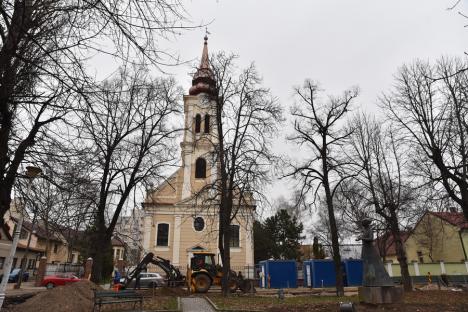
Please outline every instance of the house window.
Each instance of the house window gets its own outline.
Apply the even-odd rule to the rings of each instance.
[[[240,226],[238,225],[230,225],[230,232],[231,236],[230,243],[230,247],[240,247],[240,239],[239,234]]]
[[[205,159],[201,158],[196,159],[195,178],[206,178],[206,163]]]
[[[53,252],[56,253],[57,253],[58,249],[58,245],[56,242],[54,245]]]
[[[421,251],[417,251],[417,255],[420,263],[424,263],[424,259],[423,254]]]
[[[116,249],[116,258],[117,260],[120,259],[120,249]]]
[[[205,226],[205,222],[203,218],[201,217],[196,217],[194,220],[194,227],[195,231],[201,231],[203,230]]]
[[[204,129],[204,133],[209,133],[210,131],[210,116],[208,114],[206,115],[205,116]]]
[[[201,118],[200,114],[197,114],[195,118],[195,133],[200,133],[201,129]]]
[[[5,260],[5,257],[0,257],[0,269],[3,269],[4,264]]]
[[[21,229],[21,233],[20,234],[19,239],[27,239],[28,237],[28,233],[25,229]]]
[[[156,245],[159,246],[168,246],[169,232],[169,224],[165,223],[159,223],[157,229],[157,241]]]
[[[35,259],[30,259],[29,258],[28,263],[27,269],[34,269],[35,267]]]

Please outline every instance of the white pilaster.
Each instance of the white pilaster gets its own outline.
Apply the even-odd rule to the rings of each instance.
[[[393,277],[393,274],[392,261],[386,261],[386,265],[387,271],[390,277]]]
[[[445,264],[444,261],[440,261],[441,273],[442,274],[446,274]]]
[[[151,230],[152,220],[152,216],[150,215],[146,215],[144,218],[144,228],[143,243],[143,247],[146,253],[150,251]]]
[[[192,153],[185,153],[183,154],[184,160],[184,177],[182,189],[182,200],[190,197],[192,193],[191,190],[191,171]]]
[[[415,276],[420,276],[420,274],[418,262],[414,261],[413,263],[415,274]]]
[[[177,266],[181,263],[179,261],[180,245],[181,217],[180,215],[176,215],[174,221],[174,229],[173,252],[172,263]]]
[[[245,265],[248,266],[253,266],[254,264],[253,249],[253,245],[252,228],[250,225],[251,224],[250,221],[247,221],[249,225],[248,228],[246,230],[246,235],[245,241],[246,239],[245,246],[245,256],[246,254]]]
[[[465,267],[468,274],[468,261],[465,261]]]

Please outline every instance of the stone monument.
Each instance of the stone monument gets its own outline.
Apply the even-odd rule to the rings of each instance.
[[[401,302],[403,298],[403,289],[400,287],[396,287],[385,269],[379,254],[374,244],[373,230],[371,226],[371,220],[366,218],[361,221],[363,228],[363,234],[357,239],[362,241],[362,251],[361,258],[363,262],[363,286],[358,289],[360,301],[366,303],[376,304],[385,303],[392,303]]]

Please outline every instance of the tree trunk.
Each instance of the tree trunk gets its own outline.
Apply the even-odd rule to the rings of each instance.
[[[327,161],[326,154],[322,158],[323,180],[323,184],[325,191],[330,229],[332,242],[333,258],[335,267],[336,277],[336,292],[338,297],[344,296],[344,289],[343,276],[339,246],[338,230],[337,227],[334,212],[333,200],[331,191],[329,183]]]
[[[230,277],[231,279],[230,272],[231,272],[230,267],[230,238],[231,236],[229,222],[230,217],[226,216],[227,222],[224,222],[225,227],[224,231],[223,254],[222,258],[223,262],[223,267],[222,271],[223,275],[222,282],[222,293],[224,297],[226,297],[230,294],[229,283]]]
[[[93,259],[93,263],[91,280],[95,283],[100,283],[104,281],[108,277],[109,277],[112,271],[112,266],[109,269],[110,261],[112,261],[111,242],[111,238],[106,235],[104,230],[103,232],[102,229],[96,231],[92,237],[93,237],[91,245],[90,257]]]
[[[390,229],[391,229],[397,257],[400,267],[403,286],[405,291],[412,291],[412,285],[411,278],[409,272],[406,254],[405,248],[401,236],[401,234],[398,223],[398,220],[394,211],[391,211]]]

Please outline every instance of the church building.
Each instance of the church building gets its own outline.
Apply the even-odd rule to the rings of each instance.
[[[209,62],[208,55],[207,37],[205,37],[201,63],[193,77],[192,84],[188,95],[184,96],[184,111],[185,127],[181,149],[181,167],[169,177],[167,181],[148,192],[143,205],[144,212],[143,231],[143,247],[145,252],[152,252],[156,255],[170,260],[172,264],[184,268],[190,263],[190,259],[195,251],[205,251],[214,253],[219,264],[221,262],[218,247],[218,210],[217,205],[201,200],[199,195],[201,189],[211,185],[216,181],[217,173],[217,162],[213,158],[216,141],[216,124],[215,115],[216,101],[210,99],[210,95],[215,95],[215,78]],[[248,207],[243,207],[231,224],[231,267],[239,272],[245,267],[254,265],[253,244],[253,214],[255,207],[254,203]]]

